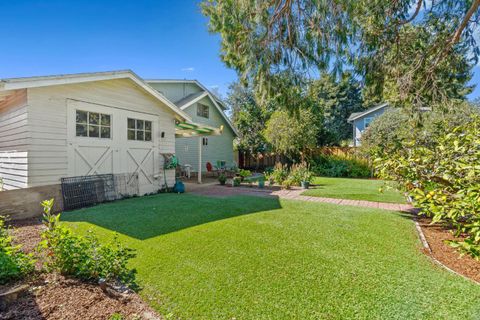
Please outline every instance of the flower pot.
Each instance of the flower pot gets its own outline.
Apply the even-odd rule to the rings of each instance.
[[[310,182],[308,181],[301,181],[301,187],[304,189],[308,189],[310,185]]]
[[[261,189],[263,189],[265,185],[265,181],[263,180],[259,180],[258,183],[258,187]]]

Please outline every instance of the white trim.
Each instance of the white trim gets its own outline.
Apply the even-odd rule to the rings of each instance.
[[[196,98],[178,107],[182,110],[184,110],[193,104],[197,102],[203,98],[207,96],[208,96],[208,92],[205,92]]]
[[[181,110],[157,91],[149,85],[131,70],[123,70],[121,71],[91,73],[87,73],[63,75],[46,76],[36,77],[4,79],[0,81],[0,86],[1,90],[13,90],[47,86],[73,84],[77,83],[109,80],[118,79],[130,79],[139,86],[164,104],[177,114],[182,119],[191,122],[192,120],[186,113]]]
[[[363,112],[362,112],[354,117],[348,119],[349,122],[353,121],[357,119],[365,116],[373,112],[388,106],[388,103],[384,103],[377,106]]]

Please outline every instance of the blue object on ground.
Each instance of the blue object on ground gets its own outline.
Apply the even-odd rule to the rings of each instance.
[[[184,193],[185,191],[185,186],[183,182],[178,180],[177,180],[173,188],[173,191],[179,193]]]

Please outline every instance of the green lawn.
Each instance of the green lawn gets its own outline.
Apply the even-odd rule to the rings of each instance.
[[[404,196],[399,192],[391,188],[390,189],[384,188],[383,193],[378,190],[386,185],[384,181],[378,180],[357,179],[339,178],[315,177],[313,181],[314,186],[310,189],[304,192],[303,195],[321,197],[374,201],[392,203],[405,203],[406,201]]]
[[[244,196],[219,199],[189,195],[165,194],[126,200],[63,214],[63,219],[79,233],[92,229],[105,241],[113,237],[113,231],[119,232],[119,239],[131,248],[137,249],[138,257],[131,263],[138,269],[138,279],[143,289],[140,295],[162,314],[183,319],[445,319],[478,319],[480,312],[480,287],[458,276],[453,275],[435,265],[421,253],[419,242],[411,219],[399,213],[367,208]]]

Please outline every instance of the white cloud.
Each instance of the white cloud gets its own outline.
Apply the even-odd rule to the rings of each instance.
[[[182,68],[181,71],[186,72],[192,72],[196,69],[193,67],[184,67],[186,68]]]

